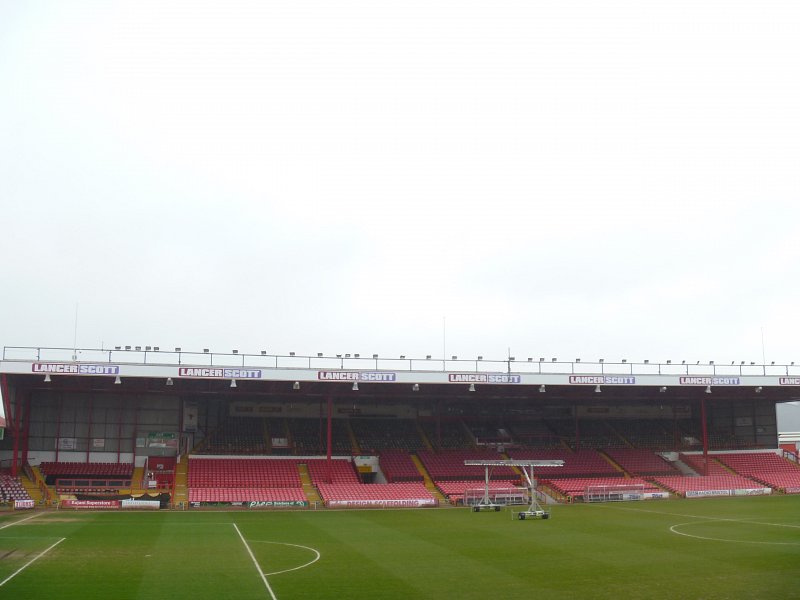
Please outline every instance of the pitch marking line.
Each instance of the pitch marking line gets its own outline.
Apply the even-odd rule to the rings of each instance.
[[[55,547],[67,538],[62,538],[50,546],[28,562],[15,572],[0,583],[0,588],[4,585],[25,569],[32,564],[37,560],[42,557]]]
[[[300,566],[275,572],[264,574],[267,576],[271,576],[299,570],[309,566],[320,560],[321,556],[320,552],[313,548],[302,545],[278,542],[266,541],[259,541],[255,540],[251,543],[262,543],[280,545],[295,547],[307,550],[315,554],[315,558],[312,560]]]
[[[278,600],[274,592],[268,582],[266,576],[263,572],[254,556],[250,547],[244,538],[235,522],[232,524],[245,547],[263,582],[272,599],[273,600]]]
[[[758,544],[765,545],[800,545],[800,542],[780,542],[758,541],[741,540],[702,536],[685,533],[677,530],[676,528],[691,525],[696,525],[700,523],[694,521],[673,525],[668,530],[675,534],[692,538],[713,541],[717,541],[733,543]],[[748,524],[765,525],[770,525],[778,527],[798,527],[791,525],[782,525],[766,523],[760,523],[743,520],[725,519],[710,519],[711,522],[720,521],[730,521]]]
[[[779,527],[800,529],[800,525],[775,523],[756,521],[751,519],[739,519],[675,513],[627,507],[619,507],[616,506],[607,508],[614,508],[618,510],[640,512],[670,516],[686,517],[688,518],[699,519],[706,522],[728,522],[750,524],[764,526]],[[669,531],[677,535],[693,538],[714,541],[768,545],[800,545],[800,543],[794,542],[779,542],[757,541],[740,540],[700,536],[678,531],[676,528],[691,525],[695,525],[700,524],[697,522],[689,522],[674,525],[669,527]]]
[[[2,526],[0,526],[0,530],[6,529],[7,528],[18,524],[32,519],[37,517],[42,513],[38,513],[31,516],[18,520],[8,523]]]

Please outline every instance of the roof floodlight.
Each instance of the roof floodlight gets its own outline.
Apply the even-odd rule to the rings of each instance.
[[[115,346],[114,349],[116,350],[120,350],[123,348],[120,346]]]
[[[400,359],[404,360],[407,357],[404,355],[400,355]]]
[[[604,363],[604,358],[600,358],[599,361],[600,363]]]
[[[454,355],[450,358],[453,360],[457,360],[458,357],[455,355]]]
[[[360,354],[359,353],[355,353],[357,354],[354,354],[354,358],[360,358]]]
[[[552,362],[557,362],[558,359],[555,357],[553,357],[552,360]]]
[[[667,387],[666,386],[662,386],[659,388],[659,392],[662,393],[666,392],[667,391]]]
[[[119,375],[115,377],[114,384],[116,385],[120,385],[122,382],[121,378]]]
[[[358,382],[356,381],[354,381],[352,388],[353,391],[358,391],[359,389]]]
[[[298,390],[300,389],[300,385],[299,381],[295,381],[293,384],[293,390]]]
[[[141,351],[141,346],[135,346],[135,351]]]
[[[168,377],[166,380],[165,385],[169,386],[173,386],[174,384],[174,383],[171,377]]]
[[[147,351],[151,351],[152,347],[151,349],[151,346],[145,346],[145,350]]]
[[[672,363],[671,359],[667,359],[669,360],[666,360],[666,364],[670,364]]]
[[[180,352],[182,351],[180,347],[175,347],[175,352]],[[138,347],[137,348],[138,350]]]
[[[322,357],[323,355],[323,353],[322,352],[318,352],[317,355],[317,357]]]
[[[760,393],[762,390],[763,389],[762,386],[758,386],[754,388],[756,393]]]
[[[475,392],[476,390],[475,384],[474,383],[470,383],[470,385],[468,389],[469,392]]]
[[[601,387],[600,385],[596,385],[594,391],[596,393],[601,393]]]
[[[294,351],[290,351],[289,354],[291,356],[295,356],[295,352]]]
[[[580,358],[576,358],[575,361],[577,363],[581,362],[581,359]]]
[[[477,356],[477,360],[481,361],[482,359],[483,361],[483,356],[479,356],[481,355]]]
[[[545,360],[545,358],[544,357],[540,357],[539,360],[539,362],[544,362]]]
[[[204,348],[203,351],[203,353],[208,353],[211,351],[207,348]]]
[[[627,359],[621,359],[622,364],[623,363],[627,363]]]
[[[540,393],[544,393],[546,392],[546,388],[545,384],[541,384],[539,387],[539,391]]]
[[[711,360],[710,362],[709,360],[709,365],[714,365],[715,363],[715,361]]]
[[[644,364],[649,364],[649,359],[644,359]]]
[[[426,355],[426,360],[430,360],[431,359],[431,355]]]
[[[233,349],[232,352],[234,354],[238,354],[239,350],[238,352],[238,349]]]
[[[533,360],[533,358],[532,357],[528,357],[527,360],[528,362],[532,362]]]
[[[130,351],[131,350],[131,346],[127,345],[126,344],[125,349],[126,351]]]
[[[706,387],[705,392],[707,394],[711,394],[712,392],[711,387],[710,385]]]
[[[157,352],[161,349],[157,346],[154,346],[152,350]]]
[[[261,350],[260,352],[262,356],[267,354],[266,350]]]
[[[377,353],[376,355],[375,352],[372,356],[373,359],[377,359],[379,357]]]
[[[237,386],[237,384],[236,379],[231,379],[230,386],[232,388],[236,388]]]
[[[414,383],[412,387],[412,391],[417,392],[419,391],[420,387],[418,383]]]
[[[45,383],[49,383],[52,381],[50,373],[46,373],[46,374],[44,377],[44,381]]]

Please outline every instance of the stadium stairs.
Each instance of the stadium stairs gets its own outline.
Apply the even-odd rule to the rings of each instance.
[[[175,481],[173,490],[172,501],[173,506],[185,508],[188,504],[188,457],[183,456],[183,460],[179,460],[176,465],[175,472]]]
[[[416,454],[412,454],[411,458],[420,474],[422,475],[425,487],[437,500],[440,506],[445,506],[449,505],[449,501],[434,483],[427,470],[419,458]]]
[[[351,448],[354,454],[359,455],[361,454],[361,450],[360,445],[349,421],[349,419],[346,424],[346,429]]]
[[[626,478],[631,477],[631,474],[627,472],[624,468],[615,461],[604,451],[598,449],[598,452],[602,458],[612,466],[616,470],[622,473]]]
[[[432,451],[434,450],[433,446],[426,434],[420,422],[417,419],[416,424],[417,431],[423,443],[425,448]]]
[[[33,476],[33,480],[29,477],[23,479],[23,486],[25,483],[25,479],[33,483],[39,490],[38,498],[42,499],[44,504],[47,504],[51,502],[57,502],[58,497],[54,486],[48,486],[38,466],[30,466],[30,474]],[[37,498],[32,495],[29,490],[29,493],[33,499]]]
[[[38,506],[44,504],[44,494],[42,489],[39,484],[35,479],[36,475],[31,468],[23,470],[25,471],[19,475],[19,479],[23,487],[31,499],[35,501]],[[30,475],[33,475],[34,479],[31,479]],[[47,487],[45,484],[44,488],[46,491]],[[43,478],[41,483],[44,484]]]
[[[307,465],[302,463],[297,465],[298,472],[304,493],[310,506],[315,506],[322,505],[323,502],[318,490],[314,484],[309,473]]]

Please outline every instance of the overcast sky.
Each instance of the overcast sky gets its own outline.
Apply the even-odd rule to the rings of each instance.
[[[751,360],[800,361],[800,235],[800,3],[789,1],[386,1],[110,2],[0,0],[0,255],[3,261],[0,301],[0,346],[73,346],[77,305],[77,346],[143,345],[247,352],[408,355],[523,356],[619,360]]]

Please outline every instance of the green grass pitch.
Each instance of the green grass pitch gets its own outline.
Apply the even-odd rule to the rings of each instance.
[[[550,520],[518,521],[509,511],[473,513],[466,509],[329,511],[153,512],[59,512],[3,514],[0,518],[0,598],[113,599],[117,600],[154,598],[263,600],[322,599],[374,600],[413,599],[645,598],[688,599],[791,598],[800,595],[800,497],[770,497],[634,502],[553,507]]]

